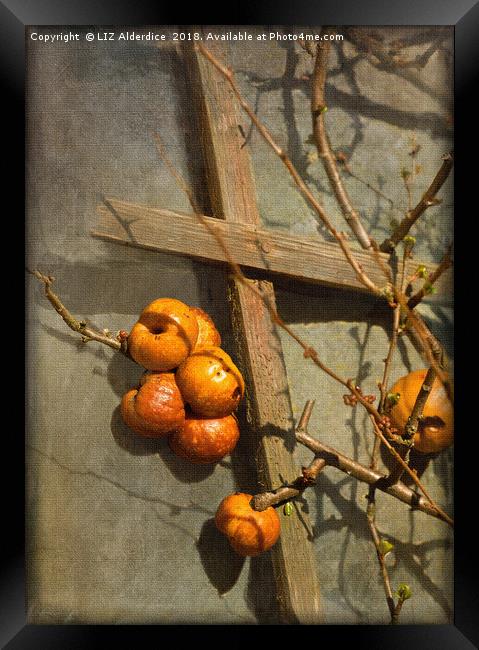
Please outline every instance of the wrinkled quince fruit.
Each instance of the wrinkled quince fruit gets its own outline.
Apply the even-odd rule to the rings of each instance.
[[[133,431],[145,437],[162,437],[181,429],[185,422],[185,412],[184,403],[173,373],[163,373],[147,372],[142,375],[139,387],[129,391],[123,396],[120,407],[120,411],[124,421]]]
[[[215,516],[215,524],[222,533],[226,535],[233,549],[241,556],[256,556],[270,549],[279,538],[281,525],[277,512],[272,506],[263,511],[255,511],[250,504],[253,497],[248,494],[238,492],[226,497],[220,504]]]
[[[147,369],[157,371],[169,371],[179,366],[187,357],[195,347],[198,339],[199,327],[196,316],[190,307],[178,300],[171,298],[160,298],[150,303],[141,313],[138,321],[133,327],[128,337],[128,350],[132,359]]]
[[[177,383],[184,400],[196,415],[213,418],[223,417],[232,413],[237,407],[244,393],[244,381],[240,372],[226,352],[218,347],[204,347],[193,352],[179,367],[176,374]]]
[[[236,418],[232,415],[219,418],[204,418],[192,415],[187,415],[184,426],[169,438],[170,447],[177,455],[196,464],[207,464],[217,462],[232,451],[236,445],[240,434]]]

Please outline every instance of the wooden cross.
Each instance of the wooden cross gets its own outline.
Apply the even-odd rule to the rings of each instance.
[[[207,184],[214,218],[205,217],[224,237],[237,262],[245,269],[260,271],[273,277],[358,291],[365,291],[337,244],[261,229],[249,155],[239,128],[238,108],[226,81],[189,43],[184,43],[183,54],[199,116],[207,173]],[[263,302],[234,278],[229,284],[229,301],[239,361],[246,378],[248,418],[255,436],[253,453],[257,459],[259,479],[266,489],[273,489],[299,476],[292,452],[295,444],[292,408],[280,339]],[[100,220],[94,236],[128,245],[187,256],[211,263],[226,262],[223,250],[196,216],[109,199],[98,207]],[[313,545],[308,532],[312,527],[305,512],[300,517],[281,517],[282,532],[278,542],[271,551],[282,623],[320,623],[320,589]],[[385,279],[372,254],[366,251],[356,251],[355,256],[373,282],[381,287]],[[274,290],[271,281],[263,280],[258,283],[271,302],[275,304]],[[217,57],[226,60],[222,45],[212,43],[209,48]],[[419,263],[409,261],[406,273],[413,273]],[[449,281],[447,277],[442,280],[442,292]],[[386,263],[388,256],[382,253]]]

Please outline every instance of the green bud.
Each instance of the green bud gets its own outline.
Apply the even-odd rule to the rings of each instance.
[[[396,594],[400,600],[404,601],[412,597],[412,592],[409,586],[405,583],[400,583],[397,590]]]
[[[328,108],[325,104],[324,106],[323,106],[319,109],[319,113],[322,114],[326,112],[327,112]]]
[[[394,296],[392,291],[390,287],[388,286],[386,286],[382,288],[381,292],[382,294],[388,301],[392,303],[394,300]]]
[[[415,245],[416,241],[416,239],[414,236],[408,235],[403,238],[403,240],[404,244],[411,247]]]
[[[392,406],[396,405],[399,401],[401,395],[398,391],[394,393],[388,393],[387,395],[387,399],[390,405]]]
[[[437,293],[437,289],[433,285],[429,283],[425,283],[424,288],[426,295],[433,294]]]
[[[411,176],[411,172],[407,169],[406,168],[402,168],[400,173],[402,178],[405,180],[406,180]]]
[[[389,540],[381,539],[379,546],[379,552],[380,552],[382,556],[386,556],[394,547],[395,546],[388,541]]]
[[[416,271],[416,275],[420,278],[425,279],[429,276],[428,275],[427,269],[425,265],[419,265]]]
[[[293,512],[293,505],[291,502],[287,502],[284,506],[283,511],[286,517],[287,516],[291,516]]]

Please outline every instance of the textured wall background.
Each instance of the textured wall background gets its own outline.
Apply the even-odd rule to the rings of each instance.
[[[95,344],[82,345],[51,310],[35,280],[28,279],[27,543],[29,620],[33,623],[251,623],[277,620],[269,555],[244,562],[233,555],[210,521],[221,497],[237,488],[255,490],[254,470],[244,442],[216,468],[187,467],[170,452],[166,442],[140,442],[121,422],[117,408],[122,394],[139,380],[140,370],[125,358]],[[189,205],[158,159],[152,133],[159,132],[174,163],[202,196],[201,152],[181,62],[174,47],[112,41],[46,44],[31,41],[28,35],[43,28],[28,29],[27,171],[28,265],[54,274],[58,293],[73,313],[111,330],[130,329],[142,307],[157,296],[170,295],[205,309],[213,316],[231,352],[224,281],[219,271],[180,258],[126,248],[93,239],[88,233],[96,224],[95,206],[106,196],[190,212]],[[451,148],[452,32],[413,27],[376,29],[385,40],[409,39],[408,58],[423,52],[442,35],[439,46],[420,73],[421,89],[390,72],[377,70],[347,42],[335,47],[327,89],[328,121],[333,147],[347,152],[353,172],[380,189],[392,202],[380,199],[362,183],[346,176],[345,184],[376,239],[381,241],[408,204],[400,170],[411,165],[412,136],[421,147],[417,159],[422,169],[412,190],[415,202],[435,174],[442,154]],[[386,623],[388,619],[381,580],[365,520],[365,487],[329,468],[301,502],[312,518],[325,623]],[[319,188],[326,208],[343,228],[323,171],[309,142],[309,56],[292,43],[234,43],[230,55],[243,91],[313,187]],[[342,374],[359,377],[364,390],[371,393],[382,374],[389,324],[388,312],[366,297],[323,289],[307,295],[278,291],[279,312],[318,348],[324,360]],[[400,615],[403,623],[444,623],[452,621],[452,539],[445,525],[381,495],[378,499],[378,527],[396,546],[388,558],[393,585],[408,581],[415,595]],[[342,407],[342,390],[304,363],[300,350],[282,336],[295,417],[308,397],[318,401],[310,428],[321,440],[366,463],[373,442],[362,411]],[[245,120],[243,124],[252,152],[261,215],[266,226],[318,237],[315,221],[280,164]],[[427,211],[416,230],[418,259],[438,261],[452,234],[452,181],[448,180],[441,194],[442,204]],[[432,462],[423,480],[438,502],[452,509],[452,450]],[[452,354],[452,304],[421,306],[425,318]],[[406,341],[396,356],[392,375],[399,376],[424,364]],[[297,449],[298,466],[309,458],[305,450]]]

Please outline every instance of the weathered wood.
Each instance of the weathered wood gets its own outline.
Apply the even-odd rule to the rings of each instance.
[[[232,317],[241,365],[247,377],[249,418],[253,426],[255,449],[260,479],[267,489],[278,487],[282,482],[294,479],[299,472],[292,454],[294,444],[293,419],[285,366],[280,341],[262,301],[234,279],[230,285],[230,301]],[[216,217],[257,225],[259,217],[248,152],[241,145],[238,128],[238,111],[225,82],[191,45],[186,43],[184,48],[185,64],[190,76],[193,94],[198,104],[208,177],[208,185],[212,207]],[[311,535],[311,525],[306,514],[297,511],[295,516],[287,517],[280,512],[282,530],[280,540],[271,550],[282,622],[318,623],[320,593]],[[210,45],[223,60],[224,53],[220,45]],[[266,283],[265,287],[273,300],[274,294],[271,283]]]
[[[250,217],[256,212],[248,213],[249,223],[237,223],[239,213],[242,218],[247,219],[245,212],[235,213],[232,218],[221,206],[216,206],[216,214],[226,214],[226,221],[205,217],[225,238],[237,261],[242,266],[288,277],[302,282],[322,284],[338,288],[368,291],[357,279],[349,263],[336,243],[325,242],[313,237],[300,237],[286,233],[261,229]],[[226,262],[224,252],[213,237],[194,215],[189,215],[168,210],[133,204],[109,198],[106,203],[98,206],[100,220],[93,234],[100,238],[149,249],[193,257],[208,262]],[[386,282],[373,253],[355,249],[355,257],[375,284],[383,287]],[[437,293],[426,298],[426,302],[445,302],[452,297],[452,272],[450,268],[437,282]],[[408,260],[405,273],[410,276],[421,262]],[[437,265],[425,264],[429,271],[433,272]],[[380,253],[383,260],[387,263],[388,255]],[[231,210],[231,201],[229,196],[227,207]]]

